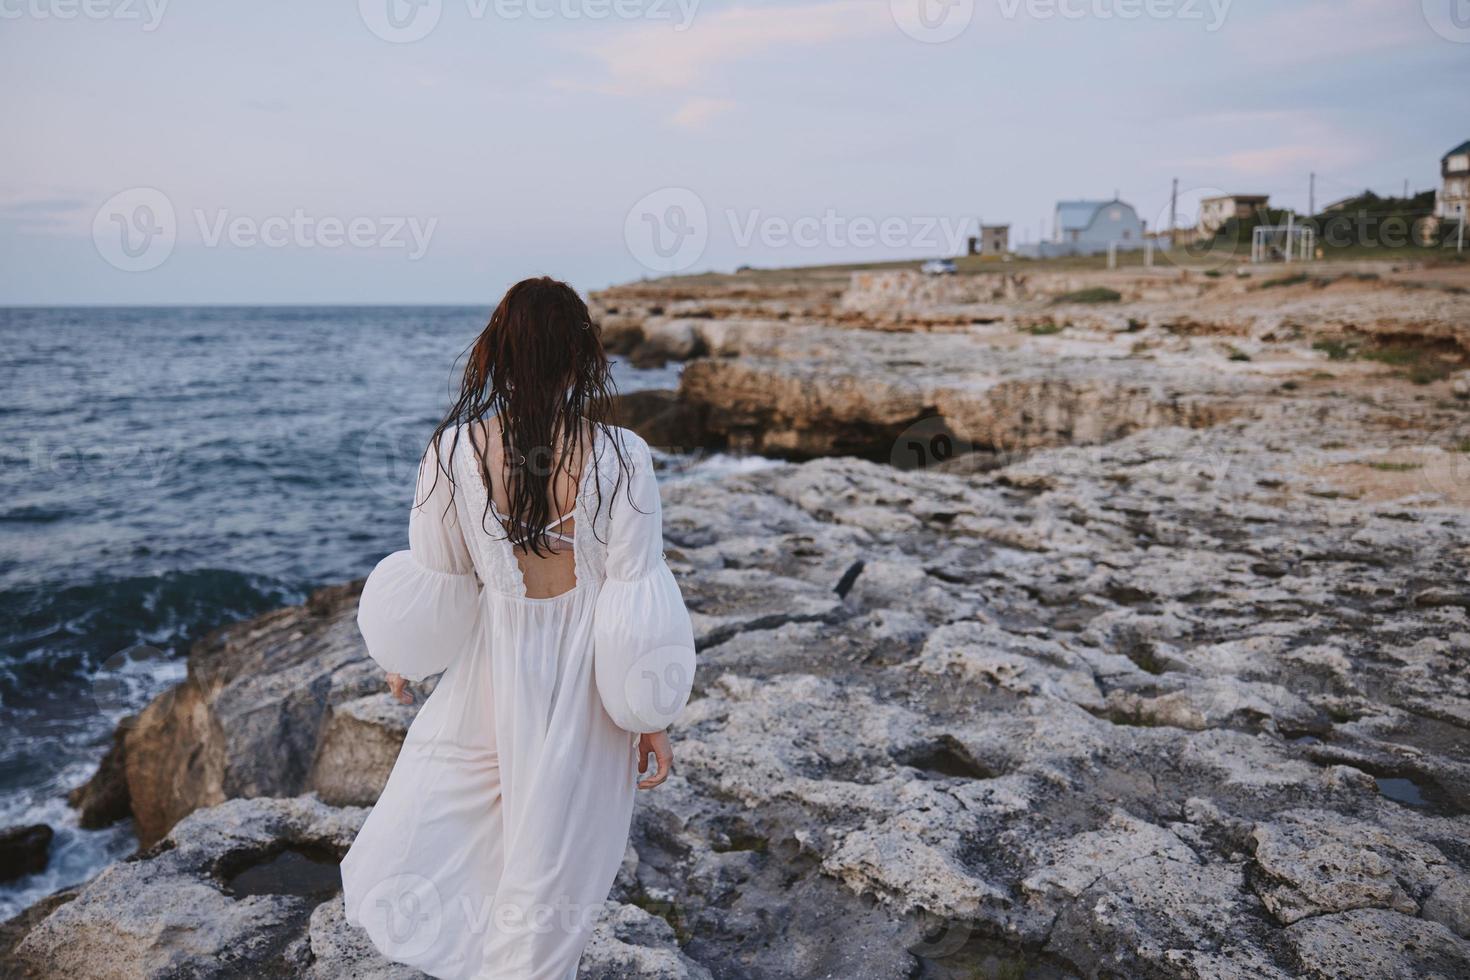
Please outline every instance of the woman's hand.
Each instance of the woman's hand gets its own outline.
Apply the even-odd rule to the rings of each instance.
[[[401,704],[408,705],[414,702],[413,694],[407,688],[407,680],[401,675],[394,673],[388,673],[386,678],[391,695]]]
[[[651,789],[663,783],[671,772],[673,759],[670,741],[665,731],[640,735],[638,742],[638,772],[642,774],[647,772],[649,754],[654,754],[656,762],[656,771],[637,783],[639,789]]]

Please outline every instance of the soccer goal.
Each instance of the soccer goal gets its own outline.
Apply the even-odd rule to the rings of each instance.
[[[1289,223],[1285,225],[1259,226],[1253,230],[1251,263],[1312,261],[1316,256],[1315,231],[1312,227]]]

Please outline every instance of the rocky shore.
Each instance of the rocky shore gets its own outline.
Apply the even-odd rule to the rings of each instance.
[[[641,360],[688,360],[678,394],[639,394],[624,407],[652,441],[687,452],[732,448],[786,461],[715,481],[671,473],[664,490],[667,554],[693,611],[701,660],[695,696],[676,730],[676,774],[640,800],[627,858],[581,971],[584,978],[1447,977],[1470,975],[1470,391],[1470,269],[1381,267],[1248,278],[1187,272],[980,274],[933,280],[905,272],[783,272],[638,283],[595,296],[610,344]],[[190,654],[188,679],[130,722],[77,804],[98,823],[131,812],[144,849],[77,889],[51,897],[0,929],[8,975],[32,977],[406,977],[343,921],[334,868],[381,786],[413,711],[390,703],[354,629],[355,585],[208,636]]]

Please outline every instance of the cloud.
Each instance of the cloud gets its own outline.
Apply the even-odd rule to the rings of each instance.
[[[1295,109],[1265,109],[1261,110],[1230,110],[1200,114],[1180,136],[1197,148],[1195,153],[1163,162],[1171,166],[1188,168],[1211,183],[1263,178],[1283,178],[1313,170],[1330,169],[1340,173],[1371,161],[1375,154],[1371,144],[1337,127],[1318,113]]]
[[[831,0],[824,2],[793,6],[736,7],[698,16],[688,29],[677,31],[665,24],[645,24],[597,41],[578,45],[579,50],[602,64],[605,76],[594,83],[563,83],[565,87],[586,88],[610,94],[626,95],[686,89],[704,80],[712,70],[781,49],[816,46],[894,30],[887,4],[866,0]]]
[[[687,100],[668,119],[675,126],[690,130],[704,130],[714,118],[735,108],[736,104],[733,100],[707,97],[695,97]]]
[[[1316,143],[1306,144],[1289,144],[1256,149],[1236,151],[1225,156],[1221,162],[1227,171],[1244,176],[1277,175],[1294,168],[1300,168],[1320,162],[1324,157],[1322,145]]]

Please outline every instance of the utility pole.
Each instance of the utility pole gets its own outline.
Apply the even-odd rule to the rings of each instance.
[[[1403,197],[1406,201],[1409,197],[1409,180],[1405,178],[1404,184],[1404,188]]]
[[[1316,215],[1315,200],[1315,172],[1310,174],[1309,187],[1309,210],[1308,217],[1313,217]]]
[[[1177,237],[1176,233],[1177,223],[1177,214],[1178,178],[1174,178],[1172,187],[1171,198],[1170,223],[1170,240],[1171,248],[1177,245]]]

